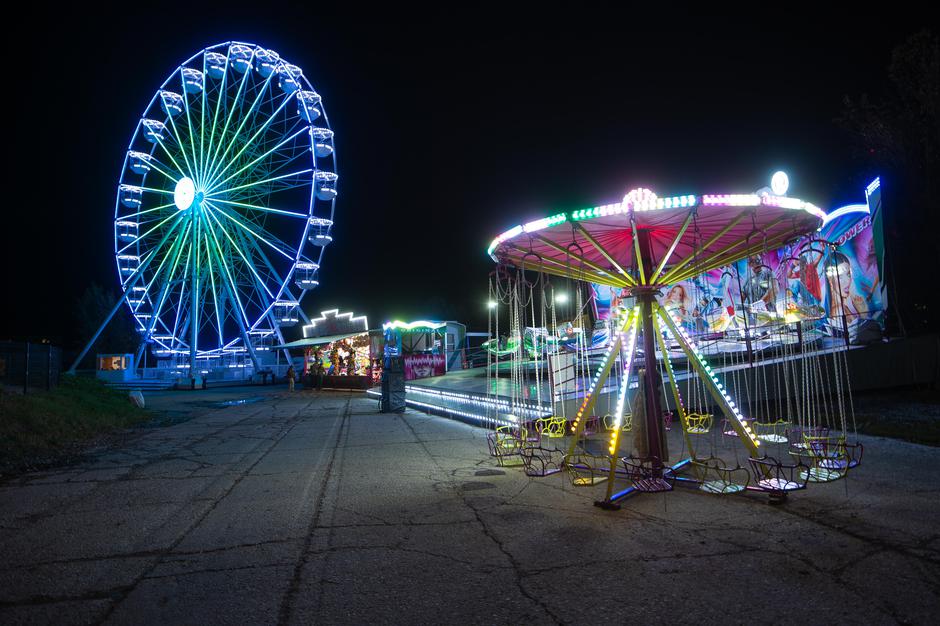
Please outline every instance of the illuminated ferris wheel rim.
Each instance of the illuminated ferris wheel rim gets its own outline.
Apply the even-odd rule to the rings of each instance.
[[[173,70],[148,102],[127,146],[115,203],[114,222],[115,259],[124,297],[145,340],[154,342],[156,351],[204,356],[249,348],[253,338],[280,335],[280,327],[296,324],[300,298],[318,284],[318,273],[334,218],[337,177],[333,136],[322,100],[301,70],[270,49],[248,42],[230,41],[202,49]],[[193,270],[189,297],[176,271],[187,245]],[[169,294],[178,296],[172,328],[162,316]],[[217,340],[207,343],[198,339],[213,316]],[[288,243],[271,233],[269,226],[298,235],[296,242]],[[201,316],[199,309],[211,296],[214,305]],[[306,158],[306,168],[284,167]],[[292,201],[287,207],[276,202],[290,194]],[[189,322],[179,323],[187,304]],[[187,323],[195,328],[185,337]],[[239,331],[232,333],[233,320]]]

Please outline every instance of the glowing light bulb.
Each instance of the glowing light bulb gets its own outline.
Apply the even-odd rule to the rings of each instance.
[[[788,175],[782,171],[778,171],[773,174],[771,181],[771,188],[774,194],[778,196],[782,196],[785,195],[789,187],[789,182]]]

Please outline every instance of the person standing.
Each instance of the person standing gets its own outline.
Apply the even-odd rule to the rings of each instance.
[[[294,392],[295,379],[296,375],[293,365],[290,365],[287,371],[286,375],[288,380],[288,384],[289,392]]]
[[[315,367],[316,377],[316,386],[317,390],[322,390],[323,386],[324,374],[324,365],[322,360],[318,356]]]

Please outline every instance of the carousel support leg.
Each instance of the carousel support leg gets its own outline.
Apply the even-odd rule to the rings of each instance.
[[[662,436],[662,412],[660,402],[660,387],[657,373],[655,328],[653,318],[654,291],[645,291],[637,294],[643,328],[644,364],[647,373],[645,377],[645,408],[646,432],[649,456],[653,457],[653,476],[662,477],[663,462],[669,460]]]
[[[605,355],[603,363],[576,414],[575,422],[571,430],[572,439],[566,459],[574,455],[576,451],[578,442],[584,431],[587,422],[591,415],[599,393],[603,389],[615,360],[614,355],[619,352],[622,342],[622,333],[626,326],[626,321],[618,332],[616,337],[611,343]]]
[[[696,454],[693,442],[688,432],[688,425],[686,412],[679,393],[678,384],[676,380],[668,354],[666,343],[657,320],[659,313],[659,304],[654,304],[654,329],[663,359],[674,404],[679,417],[686,445],[690,453],[691,458],[696,458]]]
[[[716,404],[730,423],[752,458],[760,458],[761,454],[759,449],[760,443],[748,425],[744,423],[743,417],[733,405],[732,401],[709,368],[706,368],[697,349],[679,326],[675,320],[671,319],[668,312],[660,307],[659,315],[681,347],[689,362]]]
[[[608,445],[609,459],[609,472],[605,500],[595,501],[594,505],[605,510],[619,510],[621,506],[613,501],[613,492],[616,475],[616,468],[618,460],[617,453],[619,449],[622,427],[624,401],[628,393],[632,369],[637,329],[637,320],[634,319],[630,326],[628,346],[626,353],[621,353],[621,358],[627,360],[621,371],[620,387],[618,391],[617,412],[615,423],[615,427]],[[635,313],[631,313],[629,317],[634,318]]]
[[[668,459],[668,450],[666,445],[662,411],[660,403],[661,383],[656,360],[656,331],[653,317],[657,290],[655,286],[645,285],[634,291],[640,310],[640,322],[642,326],[644,354],[644,365],[647,375],[645,379],[645,423],[648,455],[652,457],[653,476],[658,478],[662,476],[664,464]],[[650,232],[645,229],[634,229],[637,257],[641,276],[643,267],[654,267]]]

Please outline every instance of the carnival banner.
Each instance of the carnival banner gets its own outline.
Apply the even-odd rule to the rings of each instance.
[[[661,301],[691,333],[718,332],[736,328],[802,321],[831,334],[848,331],[853,341],[863,342],[878,337],[883,328],[887,297],[883,276],[884,266],[880,182],[877,178],[866,188],[866,203],[846,206],[831,212],[819,231],[783,248],[758,253],[732,264],[666,287]],[[607,320],[632,303],[625,291],[594,283],[593,294],[595,319]]]
[[[443,354],[407,354],[403,356],[404,366],[404,374],[405,380],[412,380],[436,376],[443,376],[446,372],[445,359]]]

